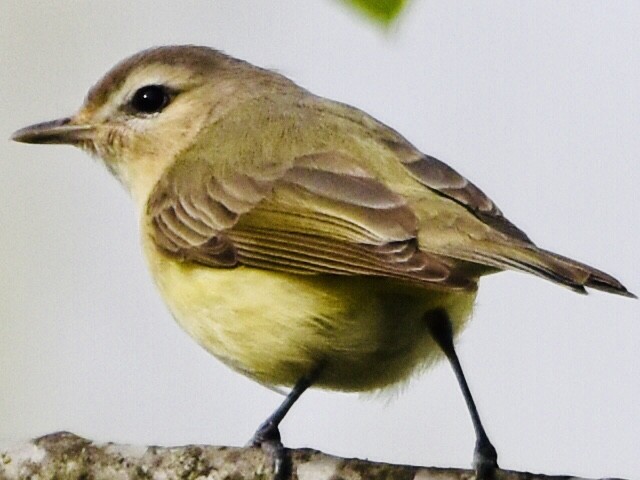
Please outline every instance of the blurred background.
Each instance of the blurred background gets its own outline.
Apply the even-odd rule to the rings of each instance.
[[[19,145],[7,140],[14,129],[71,114],[81,103],[87,89],[121,58],[152,45],[186,43],[207,45],[287,75],[313,92],[360,107],[401,132],[421,149],[449,163],[487,192],[510,218],[542,246],[603,268],[639,294],[640,182],[640,2],[630,1],[557,0],[464,2],[413,0],[390,28],[384,28],[337,0],[217,0],[170,2],[3,0],[0,26],[0,439],[4,444],[63,429],[100,441],[171,445],[194,443],[244,445],[260,422],[280,403],[282,397],[227,369],[188,338],[174,323],[153,287],[139,248],[136,216],[131,200],[101,165],[71,147]],[[599,293],[583,297],[533,277],[506,272],[482,280],[475,317],[459,340],[459,353],[502,468],[591,476],[637,477],[640,470],[640,302]],[[448,365],[442,363],[401,390],[368,397],[310,390],[282,424],[286,446],[313,447],[333,454],[412,464],[469,467],[475,438],[462,398]]]

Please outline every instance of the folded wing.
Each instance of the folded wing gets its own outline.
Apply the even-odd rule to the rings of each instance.
[[[243,265],[299,274],[368,275],[390,277],[445,288],[462,288],[471,286],[467,280],[454,278],[449,265],[443,258],[420,251],[418,246],[416,217],[403,198],[372,177],[343,154],[331,152],[301,156],[275,178],[237,174],[220,179],[205,169],[196,175],[184,175],[179,170],[170,170],[157,186],[148,203],[154,241],[165,253],[181,259],[219,268],[230,268]],[[180,168],[193,169],[183,164]]]

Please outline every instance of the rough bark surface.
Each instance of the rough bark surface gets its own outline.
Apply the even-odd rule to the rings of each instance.
[[[241,448],[195,445],[180,447],[131,446],[109,443],[99,444],[67,432],[59,432],[5,449],[0,449],[0,480],[116,480],[140,479],[149,480],[264,480],[272,478],[270,459],[260,448]],[[474,479],[474,472],[470,470],[384,464],[355,459],[347,459],[328,455],[312,450],[292,450],[292,480],[468,480]],[[501,470],[496,473],[496,480],[569,480],[576,477],[564,476],[551,476]]]

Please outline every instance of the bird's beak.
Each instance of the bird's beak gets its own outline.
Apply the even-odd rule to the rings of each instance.
[[[72,118],[63,118],[57,120],[35,124],[21,129],[12,134],[11,139],[17,142],[35,144],[64,144],[75,145],[91,139],[94,131],[94,127],[86,124],[74,124]]]

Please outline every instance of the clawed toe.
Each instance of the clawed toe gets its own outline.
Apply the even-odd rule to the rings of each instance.
[[[255,447],[260,447],[271,460],[274,476],[274,480],[286,480],[290,478],[291,468],[291,460],[287,450],[282,444],[279,429],[274,423],[267,421],[259,427],[251,439],[250,444]]]
[[[476,480],[491,480],[495,478],[495,472],[498,468],[497,457],[497,453],[492,444],[487,441],[485,442],[480,442],[476,445],[476,449],[474,453],[474,467],[476,471]]]

